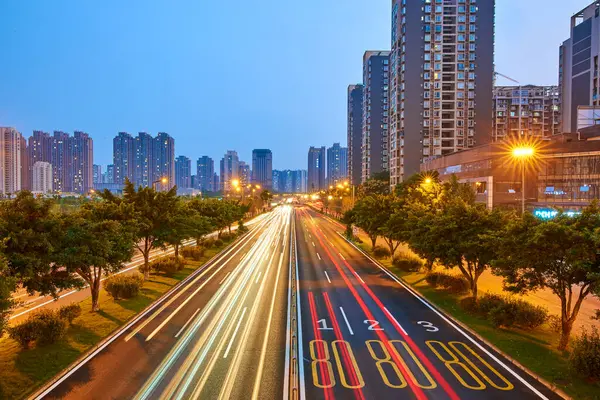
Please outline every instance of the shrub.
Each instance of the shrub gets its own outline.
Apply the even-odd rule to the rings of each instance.
[[[192,247],[184,247],[181,251],[182,256],[186,258],[192,259],[196,261],[198,261],[202,259],[205,250],[204,247],[199,246],[196,246]]]
[[[70,325],[74,319],[81,315],[81,307],[77,304],[71,304],[66,306],[61,307],[58,311],[58,313],[60,317],[65,319]]]
[[[144,281],[142,276],[138,274],[133,274],[129,275],[116,275],[109,278],[104,282],[104,288],[111,296],[115,300],[132,298],[138,295]]]
[[[548,325],[552,332],[559,333],[561,332],[562,328],[562,324],[561,317],[557,315],[549,315],[546,321]]]
[[[573,340],[569,361],[571,368],[578,374],[586,378],[596,380],[600,379],[600,336],[596,327],[592,327],[592,331],[589,333],[584,329],[581,334]]]
[[[548,318],[548,312],[546,308],[534,305],[526,301],[496,294],[487,293],[480,297],[477,306],[477,312],[484,316],[496,327],[505,327],[509,328],[515,326],[528,330],[534,329],[542,325]]]
[[[226,233],[222,233],[224,234],[221,234],[220,240],[224,242],[228,242],[232,240],[235,237],[234,234]]]
[[[23,322],[18,325],[10,327],[7,329],[9,336],[20,344],[24,348],[28,348],[30,345],[30,343],[36,340],[38,332],[38,326],[31,318]]]
[[[217,247],[222,247],[224,243],[223,240],[219,239],[215,239],[213,243],[214,246]]]
[[[164,257],[152,262],[151,267],[154,271],[163,273],[168,276],[173,276],[176,272],[181,270],[186,265],[182,261],[174,257]]]
[[[237,230],[237,234],[241,234],[240,235],[247,232],[248,230],[248,229],[243,223],[243,221],[240,221],[238,224]]]
[[[470,288],[469,282],[464,277],[442,272],[431,272],[426,275],[425,279],[429,285],[435,288],[440,287],[452,293],[459,294],[467,292]]]
[[[65,335],[68,325],[67,319],[61,317],[59,311],[51,310],[42,310],[32,315],[24,322],[16,326],[9,328],[9,336],[18,342],[23,348],[27,348],[34,341],[40,345],[45,345],[54,343],[61,339]]]
[[[416,272],[420,270],[423,266],[423,262],[419,258],[408,253],[401,252],[393,258],[392,263],[395,267],[403,271],[408,272]]]
[[[143,264],[142,264],[138,267],[138,271],[143,274],[146,274],[146,272],[150,272],[152,269],[152,263],[150,262],[147,267]]]
[[[387,248],[379,246],[375,246],[372,250],[373,255],[377,258],[382,258],[389,257],[391,256],[390,252]]]
[[[207,239],[202,242],[202,246],[208,249],[214,247],[215,243],[215,239]]]

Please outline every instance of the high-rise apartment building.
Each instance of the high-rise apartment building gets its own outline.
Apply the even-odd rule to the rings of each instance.
[[[154,152],[154,162],[153,164],[154,168],[153,181],[157,181],[166,178],[168,182],[165,184],[159,184],[163,190],[167,190],[171,188],[175,185],[175,146],[174,139],[168,134],[163,132],[159,132],[154,140],[154,144],[153,148]]]
[[[217,192],[220,188],[220,177],[216,172],[214,173],[213,174],[212,185],[213,191]]]
[[[60,192],[73,192],[73,158],[72,149],[70,145],[70,138],[69,134],[61,131],[54,131],[52,141],[52,151],[51,160],[53,176],[53,190]]]
[[[240,182],[240,184],[245,185],[250,184],[251,182],[251,174],[250,167],[247,163],[243,161],[239,161],[238,168],[238,178]]]
[[[114,164],[109,164],[107,166],[103,182],[106,183],[110,184],[115,183],[114,180],[115,169]]]
[[[363,111],[363,99],[364,87],[361,83],[356,85],[349,85],[348,89],[347,120],[347,168],[349,179],[353,185],[357,185],[361,183],[362,171],[362,133]]]
[[[135,164],[134,169],[134,182],[136,186],[150,187],[154,181],[156,168],[155,163],[156,159],[154,155],[154,138],[149,134],[145,132],[139,132],[135,140],[134,160]]]
[[[104,183],[103,178],[104,178],[104,174],[102,172],[102,166],[100,165],[94,164],[93,167],[93,183],[95,184],[99,184]]]
[[[557,86],[538,86],[529,85],[525,86],[495,86],[493,93],[493,124],[492,135],[494,142],[507,138],[530,137],[546,138],[556,134],[560,133],[560,94]]]
[[[22,161],[22,153],[27,150],[22,148],[24,142],[21,134],[16,129],[8,127],[0,127],[0,156],[0,194],[5,195],[12,195],[21,190],[21,175],[23,171],[21,163]]]
[[[252,153],[252,183],[261,185],[264,189],[271,190],[272,188],[272,152],[268,149],[254,149]]]
[[[93,187],[93,142],[87,133],[79,131],[75,131],[73,137],[69,137],[69,147],[72,157],[72,191],[78,193],[88,193]]]
[[[197,185],[196,188],[204,192],[212,192],[220,190],[218,186],[214,186],[214,181],[213,177],[214,173],[214,163],[213,159],[207,156],[201,156],[197,161],[196,181]]]
[[[374,174],[388,169],[389,98],[389,51],[366,51],[363,57],[363,82],[364,86],[363,105],[362,137],[361,148],[362,164],[361,181],[364,182]]]
[[[239,159],[238,155],[236,151],[228,150],[220,162],[220,187],[222,192],[225,193],[231,192],[233,188],[232,182],[239,178]]]
[[[28,155],[27,176],[30,185],[32,181],[32,169],[34,164],[39,161],[47,162],[51,162],[52,154],[52,143],[53,141],[52,136],[45,132],[36,130],[28,140],[29,144],[27,150]]]
[[[52,192],[53,188],[53,180],[52,167],[49,162],[40,161],[36,161],[33,165],[32,172],[32,192],[39,193],[48,193]]]
[[[479,144],[491,141],[492,119],[492,103],[495,0],[467,0],[436,2],[394,0],[392,4],[392,51],[390,57],[390,108],[389,161],[391,185],[395,185],[411,175],[419,172],[420,165],[425,159],[447,154]]]
[[[325,178],[326,167],[325,162],[325,146],[323,146],[318,148],[310,146],[308,154],[308,175],[307,179],[308,183],[308,191],[313,192],[326,189],[327,185]]]
[[[30,174],[30,169],[29,154],[27,146],[27,140],[21,135],[19,140],[21,141],[20,148],[20,154],[21,162],[20,160],[21,168],[21,190],[31,190],[31,183],[32,177]]]
[[[307,193],[307,170],[273,170],[272,181],[272,191],[276,193]]]
[[[175,161],[175,183],[178,188],[191,188],[191,161],[188,157],[182,156],[178,156]]]
[[[334,143],[333,146],[327,149],[327,177],[328,185],[335,185],[348,179],[347,169],[348,161],[348,149],[340,146],[340,143]]]
[[[570,26],[570,37],[560,46],[559,55],[559,82],[562,106],[562,133],[575,133],[577,129],[577,110],[578,106],[600,105],[600,40],[598,40],[598,33],[600,29],[600,3],[594,2],[571,17]]]
[[[119,132],[113,140],[113,174],[110,183],[124,184],[127,177],[131,181],[137,184],[135,180],[136,160],[136,153],[135,148],[136,140],[131,135],[126,132]]]

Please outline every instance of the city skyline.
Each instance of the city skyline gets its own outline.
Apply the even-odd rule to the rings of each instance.
[[[3,78],[0,89],[5,95],[0,101],[2,126],[13,126],[25,136],[38,129],[70,131],[83,130],[94,139],[96,164],[106,166],[111,163],[111,139],[119,131],[167,132],[177,139],[180,147],[194,151],[175,153],[195,160],[204,154],[218,160],[226,148],[237,147],[242,160],[250,160],[252,148],[269,147],[277,156],[272,168],[295,169],[304,167],[304,155],[294,149],[319,141],[330,143],[343,141],[346,115],[345,89],[349,83],[361,81],[360,55],[367,49],[390,49],[390,2],[374,2],[367,7],[361,1],[351,0],[343,5],[315,3],[318,13],[297,15],[283,24],[272,24],[274,14],[281,10],[270,10],[266,3],[243,7],[247,15],[257,15],[265,31],[255,30],[244,18],[234,15],[234,25],[243,29],[250,43],[249,54],[266,52],[260,44],[264,38],[275,41],[270,48],[281,40],[288,44],[283,54],[265,54],[278,65],[283,60],[310,59],[311,54],[321,54],[322,68],[314,68],[294,62],[294,67],[261,69],[265,60],[261,58],[241,57],[246,66],[230,60],[231,55],[221,52],[222,61],[217,64],[236,66],[220,70],[214,64],[198,62],[196,53],[210,54],[229,41],[229,36],[218,27],[232,25],[226,4],[195,4],[185,11],[160,5],[142,11],[145,18],[133,18],[140,8],[132,4],[123,5],[118,14],[110,5],[100,12],[102,18],[90,21],[92,6],[71,7],[38,3],[38,7],[18,3],[0,5],[3,14],[16,16],[0,28],[0,40],[7,59],[23,59],[29,66],[26,78],[15,63],[4,63],[0,68]],[[557,46],[568,38],[569,16],[591,3],[586,0],[568,2],[535,0],[524,2],[505,0],[496,5],[496,47],[495,62],[497,70],[518,80],[523,84],[556,85],[558,78]],[[253,88],[257,106],[267,101],[272,107],[257,107],[246,103],[230,104],[242,114],[230,124],[222,124],[225,107],[219,105],[232,99],[232,93],[245,81],[264,77],[266,72],[270,75],[265,84]],[[155,20],[170,26],[181,17],[185,21],[202,14],[217,16],[205,28],[215,35],[206,35],[213,43],[200,39],[189,23],[169,30],[169,37],[160,39],[147,22]],[[116,17],[120,21],[134,21],[118,34],[123,43],[114,47],[103,45],[93,51],[83,44],[105,34],[103,26]],[[544,41],[535,45],[520,40],[537,20],[552,21],[552,24],[540,24],[536,32]],[[164,52],[162,59],[173,60],[156,66],[139,63],[139,56]],[[375,27],[360,33],[345,21],[358,14],[365,18],[363,24]],[[279,87],[295,88],[295,100],[275,101]],[[309,21],[329,28],[318,34],[302,29]],[[179,78],[173,71],[182,69],[176,57],[185,54],[186,65],[200,65],[202,69],[184,67]],[[232,77],[224,90],[215,86],[220,73]],[[71,16],[75,24],[54,25],[57,15]],[[147,44],[128,54],[146,34],[157,50]],[[73,46],[67,46],[56,35],[72,37]],[[293,118],[301,105],[308,118]],[[54,60],[43,68],[35,60],[41,58]],[[254,134],[242,136],[234,133],[248,130],[249,123]],[[191,95],[203,91],[214,93],[216,97]],[[34,13],[39,23],[23,22]],[[79,64],[74,74],[70,60],[75,58]],[[213,75],[209,83],[196,77]],[[319,100],[314,98],[314,87],[319,87]],[[287,36],[271,33],[284,28]],[[180,104],[179,91],[188,104]],[[206,110],[197,117],[192,110]],[[499,78],[498,85],[510,84]],[[115,39],[109,31],[106,40]],[[511,62],[516,54],[520,63]],[[173,42],[177,45],[171,48],[165,44]],[[123,70],[120,65],[132,65]],[[195,52],[196,47],[207,51]],[[205,142],[197,147],[198,139]],[[137,26],[137,20],[146,22]],[[80,101],[84,92],[86,101]]]

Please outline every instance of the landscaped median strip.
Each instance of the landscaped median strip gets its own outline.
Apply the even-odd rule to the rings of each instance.
[[[507,359],[513,364],[525,372],[533,378],[564,398],[569,400],[570,396],[561,389],[526,367],[491,343],[465,324],[452,317],[451,315],[428,300],[421,293],[406,282],[402,278],[397,276],[386,267],[379,262],[349,240],[343,234],[338,232],[336,233],[372,262],[391,278],[404,288],[427,307],[435,313],[493,360],[503,367],[507,371],[541,398],[546,400],[546,397],[500,360],[488,350],[469,335],[473,336],[490,348]]]
[[[103,290],[101,298],[102,309],[108,316],[97,313],[86,313],[80,317],[81,326],[76,321],[69,335],[60,342],[49,346],[32,348],[24,351],[6,336],[0,340],[0,384],[5,386],[0,388],[0,397],[22,398],[49,378],[57,374],[52,380],[36,393],[35,398],[42,398],[44,393],[97,354],[135,324],[159,306],[174,292],[190,281],[239,242],[237,240],[217,249],[208,249],[204,259],[196,262],[188,261],[189,266],[172,278],[159,275],[153,277],[138,298],[113,303]],[[87,298],[81,302],[86,303],[91,300]],[[99,339],[99,343],[91,343]],[[168,290],[165,286],[171,286]]]

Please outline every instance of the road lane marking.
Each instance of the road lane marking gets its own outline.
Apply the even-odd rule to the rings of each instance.
[[[257,275],[257,277],[255,281],[255,283],[258,283],[259,280],[262,272],[263,271],[259,271]]]
[[[338,253],[339,255],[342,259],[343,260],[345,261],[346,260],[342,254],[340,253]]]
[[[354,271],[355,276],[364,284],[365,284],[365,281],[359,276],[357,272]]]
[[[384,309],[384,310],[391,318],[402,331],[406,336],[408,336],[407,332],[405,330],[396,319],[389,311],[385,306]]]
[[[301,400],[305,400],[306,398],[305,384],[304,373],[304,363],[300,360],[304,360],[303,347],[302,321],[301,310],[300,293],[299,284],[296,284],[296,301],[297,317],[298,333],[297,331],[298,338],[298,342],[299,376],[299,382],[300,386],[299,395]],[[299,282],[299,276],[297,242],[297,236],[294,231],[294,239],[295,247],[294,245],[295,259],[295,268],[296,282]]]
[[[239,319],[236,327],[229,343],[224,354],[223,358],[227,358],[228,355],[234,340],[236,336],[239,329],[240,325],[247,310],[247,307],[244,307],[242,314]]]
[[[316,247],[314,241],[312,243],[313,247]]]
[[[322,259],[318,252],[317,251],[317,256],[319,260],[323,260]]]
[[[185,329],[193,319],[200,310],[200,308],[198,308],[188,320],[184,325],[176,334],[174,337],[177,338]]]
[[[219,282],[219,286],[220,285],[226,280],[229,275],[230,275],[231,271],[230,271],[228,272],[227,272],[226,276]]]
[[[342,315],[345,321],[351,335],[354,335],[353,331],[350,324],[342,307],[339,307]]]
[[[329,283],[332,283],[327,272],[328,271],[324,271],[324,272]]]
[[[502,367],[520,382],[528,388],[540,398],[544,400],[550,400],[546,396],[529,383],[519,374],[512,369],[489,351],[443,314],[430,304],[430,303],[401,281],[390,272],[377,263],[375,260],[351,242],[344,238],[342,234],[337,233],[346,241],[375,265],[385,273],[393,280],[401,286],[428,308],[472,343],[490,358]]]

